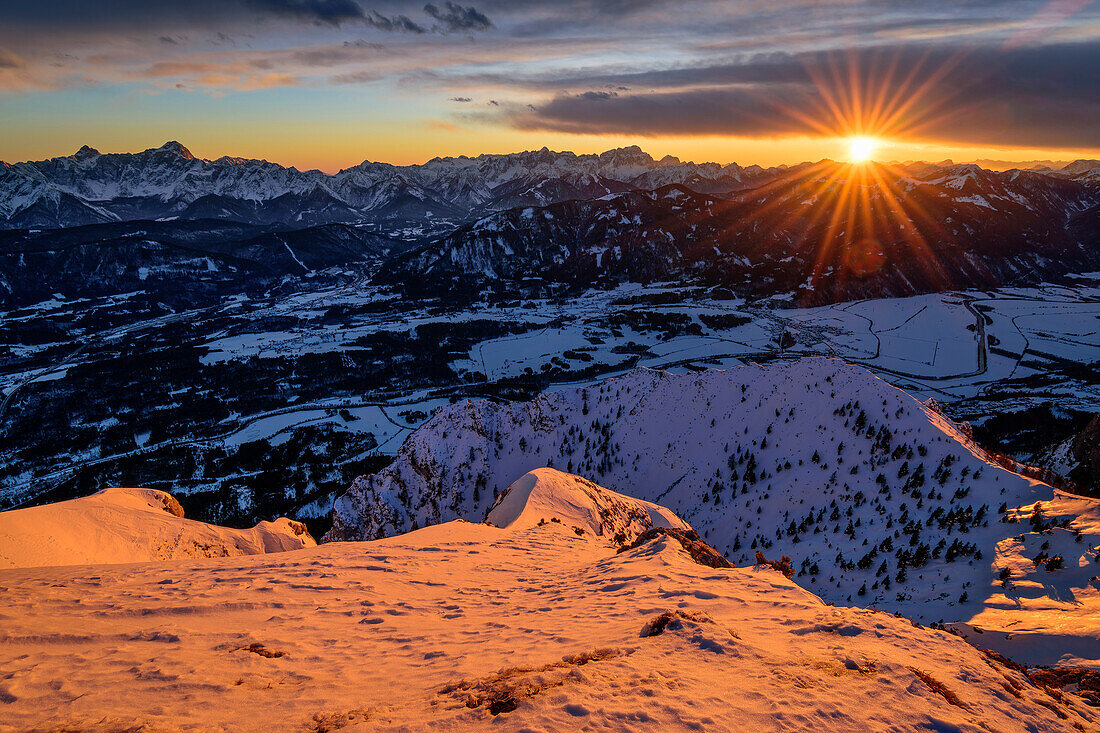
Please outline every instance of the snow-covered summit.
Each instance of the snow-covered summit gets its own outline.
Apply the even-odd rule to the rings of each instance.
[[[584,478],[549,468],[540,468],[529,472],[508,486],[487,514],[487,522],[503,529],[517,529],[542,525],[548,522],[559,522],[575,531],[609,539],[620,545],[632,542],[637,536],[654,527],[690,530],[689,526],[672,512],[658,505],[608,490]]]
[[[303,524],[285,518],[260,523],[251,529],[237,530],[186,519],[179,503],[166,492],[148,489],[110,488],[87,497],[41,506],[0,513],[0,568],[127,563],[191,558],[222,557],[289,551],[317,545]]]

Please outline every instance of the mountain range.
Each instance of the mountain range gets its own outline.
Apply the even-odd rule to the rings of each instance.
[[[444,290],[453,293],[552,282],[589,286],[602,282],[692,280],[755,297],[783,295],[803,305],[957,289],[978,289],[1031,282],[1095,268],[1100,262],[1100,230],[1096,226],[1100,188],[1062,177],[1019,171],[998,174],[975,166],[892,168],[824,163],[790,170],[754,187],[720,196],[700,193],[680,184],[589,199],[498,212],[458,228],[451,234],[390,259],[377,279],[411,291]]]
[[[321,223],[444,218],[465,222],[494,211],[598,197],[630,191],[649,191],[675,183],[697,193],[724,196],[804,169],[812,165],[768,167],[685,162],[670,156],[657,160],[636,146],[583,155],[545,149],[511,154],[435,158],[423,164],[402,166],[367,161],[331,175],[315,170],[302,171],[266,161],[224,156],[214,160],[197,159],[181,144],[174,141],[139,153],[101,153],[85,145],[73,155],[40,161],[0,164],[0,225],[7,228],[62,227],[93,223],[166,218],[197,219],[213,218],[258,224],[312,225]],[[1057,171],[1043,171],[1043,175],[1072,181],[1096,183],[1100,176],[1100,162],[1076,161]],[[949,163],[943,166],[905,164],[906,171],[924,168],[966,169]]]
[[[85,147],[72,156],[0,167],[0,242],[0,298],[27,303],[58,293],[71,297],[151,290],[196,298],[257,290],[333,268],[349,270],[408,295],[479,299],[488,291],[514,296],[620,283],[677,280],[730,290],[740,295],[811,305],[861,298],[1033,284],[1100,268],[1100,165],[1079,160],[1059,170],[989,171],[972,164],[849,165],[830,161],[777,168],[656,160],[635,146],[593,155],[539,151],[468,158],[436,158],[422,165],[402,166],[367,162],[332,175],[239,158],[197,159],[177,142],[137,154],[102,154]]]
[[[0,729],[133,730],[138,728],[374,730],[503,728],[592,729],[1095,730],[1100,722],[1100,525],[1098,419],[1077,419],[1096,404],[1096,272],[1100,270],[1100,161],[998,173],[976,165],[816,163],[770,169],[655,159],[634,147],[591,156],[545,151],[434,160],[418,167],[365,163],[333,175],[229,157],[205,161],[172,143],[133,155],[82,150],[70,157],[0,166],[0,420],[6,512],[0,513],[0,669]],[[975,431],[1033,445],[1018,461],[975,442]],[[960,289],[967,292],[797,310],[776,308]],[[1045,470],[1020,463],[1041,454]]]
[[[86,146],[73,155],[34,162],[0,163],[0,225],[10,228],[61,227],[93,223],[174,217],[185,219],[214,218],[253,223],[307,225],[336,222],[445,218],[466,220],[488,211],[652,188],[671,183],[687,184],[705,191],[731,191],[782,172],[755,166],[683,163],[671,156],[658,161],[636,147],[613,150],[594,156],[544,150],[502,155],[434,159],[422,165],[398,166],[368,161],[330,176],[317,170],[301,171],[265,161],[228,157],[206,160],[196,158],[178,142],[134,154],[102,154]]]

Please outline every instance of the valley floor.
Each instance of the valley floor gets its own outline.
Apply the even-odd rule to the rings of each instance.
[[[87,567],[28,568],[0,572],[0,729],[287,730],[493,729],[1003,731],[1097,730],[1100,714],[1070,694],[1061,701],[949,633],[923,628],[887,613],[829,606],[769,568],[714,569],[696,564],[674,539],[661,537],[619,554],[601,538],[555,523],[509,530],[457,521],[383,541],[332,544],[274,555]],[[646,637],[642,629],[668,610],[674,614],[667,626]]]

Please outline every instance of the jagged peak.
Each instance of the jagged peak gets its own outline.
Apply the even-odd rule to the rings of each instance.
[[[600,157],[611,157],[617,155],[642,156],[652,157],[637,145],[630,145],[607,150],[600,154]]]
[[[160,152],[169,153],[190,160],[194,160],[195,156],[184,146],[180,142],[172,140],[165,143],[158,148],[154,149],[153,152]]]
[[[87,145],[83,145],[79,149],[73,156],[76,160],[81,161],[87,160],[99,157],[100,153],[98,150]]]

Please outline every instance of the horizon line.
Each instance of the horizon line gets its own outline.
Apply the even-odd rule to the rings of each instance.
[[[72,153],[34,160],[30,159],[12,162],[0,160],[0,164],[7,166],[25,165],[75,157],[85,151],[99,155],[133,155],[167,149],[176,145],[187,157],[207,163],[216,163],[222,159],[275,165],[287,170],[296,170],[303,173],[317,172],[330,177],[365,164],[387,165],[396,168],[422,167],[435,161],[458,160],[475,160],[480,158],[516,156],[525,154],[548,153],[556,155],[571,155],[578,158],[598,158],[608,153],[636,150],[649,157],[654,163],[667,165],[717,165],[723,167],[734,165],[742,169],[756,167],[766,170],[789,168],[833,162],[844,163],[827,157],[815,161],[809,160],[771,165],[733,161],[723,162],[715,160],[686,160],[674,155],[655,156],[638,144],[613,147],[597,153],[578,153],[572,150],[552,150],[547,146],[537,149],[531,148],[504,153],[487,153],[451,155],[436,155],[420,163],[394,163],[366,158],[360,162],[329,172],[319,168],[300,168],[264,158],[256,158],[224,154],[215,158],[195,156],[186,145],[173,138],[158,146],[140,150],[110,151],[104,152],[86,143]],[[1075,162],[1093,159],[1081,156],[1072,160],[1038,159],[1022,160],[979,158],[958,161],[948,157],[937,161],[920,159],[898,160],[873,160],[867,161],[883,165],[903,166],[923,164],[937,166],[966,165],[999,164],[987,170],[1026,170],[1040,168],[1057,171]],[[1059,167],[1047,166],[1050,162]],[[674,162],[663,163],[671,158]]]

